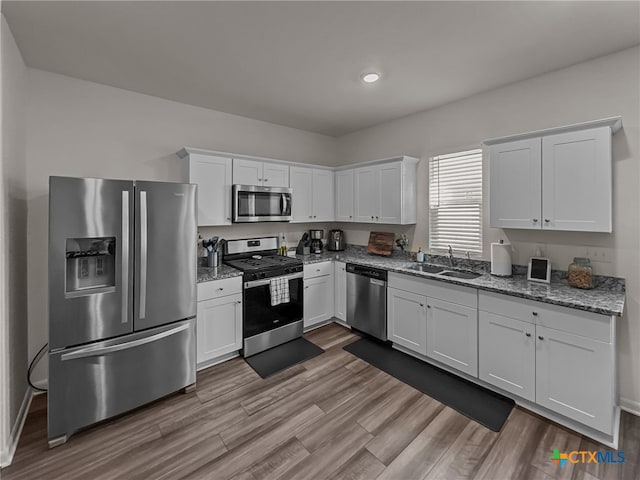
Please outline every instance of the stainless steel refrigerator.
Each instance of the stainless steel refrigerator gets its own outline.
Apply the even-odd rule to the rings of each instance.
[[[196,249],[197,228],[196,211],[196,186],[188,184],[61,177],[50,177],[49,214],[49,351],[48,432],[50,447],[64,443],[73,432],[83,427],[132,409],[195,383]]]

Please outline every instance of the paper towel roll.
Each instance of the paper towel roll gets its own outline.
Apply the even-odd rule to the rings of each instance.
[[[491,243],[491,275],[510,277],[512,274],[512,266],[510,252],[511,248],[511,244],[507,243]]]

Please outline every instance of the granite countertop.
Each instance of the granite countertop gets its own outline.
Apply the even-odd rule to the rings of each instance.
[[[605,277],[597,277],[597,287],[590,290],[582,290],[569,286],[563,275],[553,274],[551,284],[531,282],[526,279],[526,271],[508,278],[491,276],[488,272],[488,262],[470,261],[456,258],[456,265],[453,269],[470,269],[482,274],[477,278],[468,280],[441,276],[417,271],[407,268],[415,262],[407,253],[395,251],[391,258],[368,254],[365,247],[350,246],[343,252],[327,252],[297,257],[307,264],[336,260],[379,268],[389,271],[465,286],[551,304],[568,307],[601,314],[622,316],[625,300],[625,282],[623,278]],[[428,263],[440,264],[447,269],[452,269],[441,261],[444,257],[435,259],[430,258]]]
[[[460,259],[456,258],[455,269],[474,270],[482,275],[476,279],[461,279],[441,276],[413,270],[408,267],[415,262],[409,254],[394,249],[393,256],[385,257],[369,254],[365,247],[349,245],[345,251],[337,252],[326,251],[321,254],[295,255],[305,264],[310,264],[336,260],[379,268],[389,271],[460,285],[546,303],[607,315],[622,316],[625,302],[625,280],[621,278],[598,276],[596,280],[597,287],[588,291],[570,287],[561,272],[553,272],[551,284],[531,282],[526,279],[526,271],[515,267],[516,274],[509,278],[497,277],[488,274],[489,262]],[[223,264],[216,268],[198,267],[197,283],[241,276],[242,272]],[[426,262],[441,265],[447,269],[451,269],[444,261],[446,257],[430,256]]]
[[[242,276],[243,273],[239,270],[233,268],[223,264],[218,267],[209,267],[197,266],[197,283],[212,281],[235,277]]]

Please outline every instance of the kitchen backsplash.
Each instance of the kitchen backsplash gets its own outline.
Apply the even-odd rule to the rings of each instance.
[[[428,258],[438,259],[439,255],[428,253],[428,241],[424,242],[416,238],[416,225],[376,225],[360,223],[274,223],[253,223],[211,227],[199,227],[199,233],[203,238],[218,237],[228,239],[234,239],[267,236],[277,236],[284,232],[288,247],[295,247],[304,232],[310,229],[325,229],[325,238],[330,229],[342,229],[345,233],[346,242],[353,246],[367,246],[370,231],[393,232],[398,238],[406,234],[410,242],[409,250],[415,254],[420,247],[427,253]],[[499,231],[492,232],[492,236],[498,236],[492,242],[501,238],[512,243],[511,258],[515,268],[526,269],[529,258],[536,255],[536,251],[540,250],[542,256],[550,258],[553,271],[564,272],[575,257],[585,257],[590,258],[596,275],[603,276],[613,275],[616,262],[616,257],[614,249],[576,244],[577,238],[564,232],[541,233],[537,232],[527,234],[517,231]],[[490,270],[490,242],[485,241],[485,251],[481,259],[468,259],[458,257],[456,251],[456,264],[462,268]],[[534,242],[524,240],[528,238],[535,239],[537,236],[541,241]],[[582,240],[598,240],[582,235]]]

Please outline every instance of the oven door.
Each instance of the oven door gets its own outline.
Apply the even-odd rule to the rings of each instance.
[[[263,187],[247,185],[233,185],[233,223],[277,221],[283,222],[292,220],[292,216],[291,204],[292,200],[292,189],[288,188],[274,187]]]
[[[244,283],[243,322],[243,338],[248,338],[303,320],[303,272],[276,278],[288,280],[289,290],[289,301],[276,305],[272,305],[270,284],[272,279],[257,280]]]

